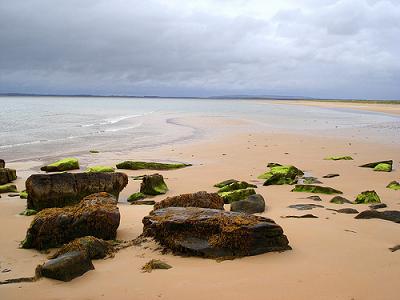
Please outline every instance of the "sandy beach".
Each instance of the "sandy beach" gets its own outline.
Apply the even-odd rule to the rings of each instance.
[[[263,186],[263,180],[257,179],[258,175],[266,171],[268,162],[296,165],[308,175],[319,178],[324,185],[339,189],[347,199],[353,200],[362,191],[375,190],[390,210],[400,210],[400,191],[386,189],[387,183],[400,178],[399,163],[400,153],[398,144],[383,144],[344,137],[277,132],[236,132],[235,128],[244,122],[215,118],[205,121],[209,127],[228,122],[225,126],[231,127],[229,134],[184,144],[168,145],[145,151],[138,150],[127,153],[101,153],[94,155],[87,154],[79,158],[87,163],[112,164],[128,159],[170,161],[193,163],[192,167],[169,171],[159,171],[164,177],[169,188],[167,195],[153,197],[157,202],[169,196],[200,191],[216,192],[215,183],[230,178],[247,181],[258,185],[257,192],[265,197],[267,208],[261,215],[271,218],[282,226],[293,250],[280,253],[271,253],[220,262],[210,259],[177,256],[172,254],[163,255],[155,244],[130,247],[119,252],[111,259],[93,261],[95,269],[68,283],[45,279],[32,283],[19,283],[0,286],[1,299],[250,299],[398,299],[398,284],[400,276],[400,251],[392,252],[387,248],[400,244],[400,228],[398,224],[378,219],[358,220],[352,215],[342,214],[326,209],[351,207],[361,211],[368,209],[367,205],[339,204],[329,203],[331,195],[321,195],[323,202],[315,202],[305,198],[311,194],[290,192],[293,186]],[[26,200],[15,198],[2,194],[0,201],[0,280],[29,276],[33,276],[35,267],[47,260],[47,254],[32,250],[19,249],[19,242],[24,239],[27,227],[33,218],[17,215],[26,207]],[[138,190],[140,182],[130,179],[128,185],[121,194],[119,206],[121,217],[117,240],[130,240],[140,236],[143,226],[140,220],[151,211],[152,206],[133,206],[126,202],[127,197]],[[23,161],[7,164],[12,168],[16,168],[19,176],[16,183],[20,190],[24,189],[24,182],[29,175],[39,171],[40,161]],[[392,109],[385,105],[356,105],[329,103],[323,105],[328,106],[363,109],[399,115],[398,107]],[[360,164],[387,159],[394,159],[394,169],[391,173],[373,171],[367,168],[358,168]],[[148,261],[154,258],[164,260],[174,268],[167,270],[157,270],[150,273],[142,273],[140,269]],[[315,203],[325,207],[303,212],[287,207],[297,203]],[[323,158],[333,155],[351,155],[355,160],[345,161],[330,161]],[[280,218],[287,215],[299,215],[312,212],[318,219],[298,219]],[[125,171],[129,175],[151,174],[155,171]],[[321,178],[328,173],[339,173],[339,178]],[[322,105],[301,102],[294,105]],[[186,119],[187,123],[200,121]]]

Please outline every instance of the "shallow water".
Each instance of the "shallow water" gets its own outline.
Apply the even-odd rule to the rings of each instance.
[[[108,151],[128,150],[133,148],[152,147],[197,138],[219,131],[211,126],[207,129],[190,126],[182,122],[176,122],[179,118],[212,116],[227,118],[236,118],[252,122],[253,129],[262,131],[273,130],[297,131],[320,134],[352,135],[353,138],[360,137],[391,143],[398,141],[400,130],[400,117],[385,114],[345,109],[330,109],[307,106],[276,104],[255,100],[214,100],[192,99],[127,98],[62,97],[0,97],[0,157],[10,161],[76,152],[92,149]]]

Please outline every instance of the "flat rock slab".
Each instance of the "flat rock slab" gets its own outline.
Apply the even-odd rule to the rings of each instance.
[[[310,210],[316,208],[324,208],[324,206],[315,204],[294,204],[287,207],[289,208],[293,208],[299,210]]]
[[[379,204],[375,204],[369,205],[370,210],[371,209],[378,209],[385,208],[388,206],[384,203],[377,203]]]
[[[143,219],[144,228],[143,235],[148,237],[152,237],[162,245],[177,253],[182,254],[212,258],[237,257],[259,254],[272,251],[282,251],[291,249],[288,239],[283,233],[283,229],[272,220],[267,218],[242,213],[230,212],[220,210],[201,208],[192,208],[170,207],[153,211]]]
[[[282,216],[282,218],[318,218],[318,217],[312,214],[307,214],[303,215],[299,215],[301,216],[293,215]]]
[[[332,178],[340,176],[339,174],[328,174],[324,176],[322,177],[324,178]]]
[[[362,212],[356,216],[354,217],[357,219],[371,219],[375,218],[380,219],[391,221],[396,223],[400,223],[400,211],[384,211],[382,212],[374,210],[368,210]]]
[[[187,194],[183,194],[173,197],[169,197],[154,205],[155,210],[168,207],[195,207],[204,208],[217,209],[224,210],[224,202],[223,198],[216,193],[208,193],[204,191],[193,193]]]
[[[351,208],[335,209],[333,209],[327,208],[327,210],[335,211],[336,212],[346,214],[357,214],[359,213],[358,210]]]

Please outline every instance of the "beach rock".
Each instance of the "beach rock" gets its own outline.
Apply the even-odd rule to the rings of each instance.
[[[17,179],[16,170],[7,168],[0,168],[0,185],[6,184],[11,182]]]
[[[20,215],[27,216],[31,216],[37,214],[37,211],[32,209],[26,209],[20,213],[18,214]]]
[[[369,205],[370,210],[371,209],[378,209],[385,208],[388,206],[384,203],[377,203],[379,204],[375,204]]]
[[[166,183],[165,183],[162,175],[158,174],[154,174],[152,175],[145,175],[143,178],[140,189],[140,192],[146,195],[156,195],[165,194],[168,190]]]
[[[316,201],[321,201],[323,200],[319,197],[321,196],[315,195],[310,196],[306,197],[306,199],[310,199]]]
[[[339,204],[354,204],[351,201],[341,196],[337,196],[333,197],[330,201],[330,203]]]
[[[279,166],[283,166],[282,165],[278,163],[277,163],[272,162],[268,163],[267,167],[270,168]]]
[[[393,247],[392,247],[388,249],[392,252],[396,252],[394,251],[400,250],[400,244],[398,245],[397,245]]]
[[[115,172],[115,169],[113,167],[109,166],[91,166],[93,167],[89,167],[84,171],[90,173],[94,173]]]
[[[393,181],[389,183],[386,187],[390,189],[396,190],[400,190],[400,183],[396,181]]]
[[[221,182],[214,185],[214,187],[220,188],[224,187],[233,183],[236,183],[240,181],[233,179],[228,179],[230,180],[226,180]]]
[[[334,189],[330,187],[319,186],[315,185],[299,185],[301,184],[297,185],[296,184],[295,188],[290,191],[293,192],[303,192],[312,193],[331,194],[343,194],[341,191]]]
[[[323,183],[316,178],[316,177],[303,177],[299,179],[299,183],[304,184],[319,184]]]
[[[316,208],[322,208],[325,206],[313,204],[294,204],[287,207],[289,208],[293,208],[299,210],[310,210]]]
[[[100,151],[96,150],[89,150],[90,153],[95,154],[100,153]]]
[[[53,163],[46,166],[41,167],[41,171],[52,172],[61,172],[70,170],[79,169],[79,163],[78,159],[74,158],[66,158],[64,159],[63,159]]]
[[[257,213],[261,213],[265,211],[265,201],[262,195],[258,194],[248,196],[245,200],[236,201],[232,202],[231,205],[230,210],[234,212],[241,212],[250,214]]]
[[[6,184],[4,185],[0,185],[0,193],[19,192],[17,190],[17,189],[16,185],[12,184]]]
[[[146,195],[140,192],[135,192],[137,193],[134,193],[128,197],[127,201],[129,202],[133,202],[146,198]]]
[[[254,255],[272,251],[282,251],[291,249],[287,238],[283,233],[283,229],[272,220],[267,218],[241,213],[202,208],[192,208],[171,207],[153,211],[143,219],[144,228],[143,235],[147,237],[152,237],[162,245],[177,253],[213,258],[236,257]]]
[[[270,168],[270,171],[267,172],[257,177],[260,179],[266,179],[265,183],[264,181],[264,186],[273,185],[293,184],[297,183],[299,177],[304,175],[304,173],[300,170],[294,166],[290,165],[285,165],[287,166],[275,166]]]
[[[373,168],[374,168],[380,164],[386,164],[392,166],[393,164],[393,160],[389,160],[385,161],[381,161],[369,163],[361,165],[358,167]]]
[[[332,156],[324,158],[324,160],[335,160],[333,161],[342,160],[352,160],[354,159],[350,156]]]
[[[83,252],[79,251],[72,251],[64,254],[54,259],[51,259],[42,265],[37,267],[36,273],[41,275],[41,276],[62,281],[67,282],[86,273],[86,272],[94,269],[91,259]]]
[[[19,197],[20,194],[18,193],[11,193],[13,194],[8,194],[8,197]]]
[[[111,194],[118,199],[119,194],[128,182],[128,178],[126,174],[122,173],[62,173],[50,175],[40,174],[31,175],[26,182],[26,188],[28,195],[27,208],[31,209],[40,210],[45,208],[58,207],[62,207],[78,203],[82,198],[91,194],[101,192],[106,192]]]
[[[194,193],[178,195],[179,196],[169,197],[154,205],[155,210],[163,208],[172,207],[194,207],[215,209],[224,210],[224,200],[216,193],[208,193],[204,191]]]
[[[356,214],[360,213],[355,209],[351,208],[344,208],[340,209],[326,209],[329,210],[334,211],[339,213],[350,214]]]
[[[5,161],[2,159],[0,159],[0,168],[5,168]]]
[[[400,223],[400,211],[385,211],[381,212],[376,210],[367,210],[360,213],[354,218],[359,219],[371,219],[375,218],[380,219],[391,221],[396,223]]]
[[[377,193],[373,190],[371,191],[365,191],[360,194],[356,197],[355,203],[358,204],[362,204],[377,203],[381,203],[380,198]]]
[[[24,190],[20,192],[19,195],[21,199],[27,199],[28,197],[28,192],[27,194],[26,190]]]
[[[160,260],[154,259],[152,259],[143,266],[142,269],[143,272],[147,272],[149,273],[156,269],[161,269],[165,270],[173,268],[172,267],[172,266]]]
[[[155,170],[167,170],[183,168],[191,165],[192,164],[176,163],[172,164],[168,163],[146,162],[138,161],[123,161],[115,166],[119,169],[138,170],[142,169]]]
[[[91,259],[100,259],[104,258],[109,255],[113,252],[113,247],[111,243],[107,241],[91,236],[87,236],[79,238],[74,240],[63,246],[54,253],[50,258],[53,259],[63,255],[69,252],[73,252],[77,251],[82,252],[86,255]]]
[[[120,222],[120,215],[119,210],[115,203],[112,199],[111,195],[105,196],[106,192],[95,195],[91,195],[85,198],[77,205],[61,208],[53,208],[45,209],[36,214],[27,232],[25,240],[20,244],[24,248],[34,248],[39,250],[57,247],[77,238],[87,236],[92,236],[106,240],[111,240],[116,238],[116,231]]]
[[[131,205],[154,205],[156,202],[153,200],[139,200],[131,202]]]
[[[218,192],[219,193],[227,192],[237,190],[251,188],[257,188],[257,186],[252,184],[250,184],[244,181],[239,181],[241,182],[234,182],[230,184],[224,186],[219,189]]]
[[[255,190],[251,188],[248,189],[234,190],[235,191],[219,193],[219,196],[221,196],[226,204],[235,202],[236,201],[244,200],[245,199],[249,196],[256,194]]]
[[[322,177],[324,178],[332,178],[340,176],[339,174],[328,174],[324,176]]]
[[[318,218],[318,217],[312,214],[306,214],[304,215],[299,215],[301,216],[293,215],[284,216],[281,218]]]
[[[381,163],[377,165],[376,165],[373,170],[375,171],[386,172],[391,172],[392,170],[392,165],[390,164]]]

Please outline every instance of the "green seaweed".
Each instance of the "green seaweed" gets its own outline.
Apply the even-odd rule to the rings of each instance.
[[[134,202],[138,200],[140,200],[146,198],[146,195],[140,192],[137,192],[133,194],[128,197],[127,201],[130,202]]]
[[[138,170],[142,169],[155,170],[169,170],[183,168],[191,165],[192,164],[176,163],[172,164],[168,163],[146,162],[138,161],[123,161],[115,166],[119,169]]]
[[[293,184],[297,183],[298,179],[298,177],[304,175],[304,173],[300,170],[294,166],[290,165],[287,165],[283,166],[274,166],[269,169],[271,170],[267,172],[258,176],[259,179],[266,179],[266,180],[263,185],[274,185]]]
[[[0,185],[0,193],[17,192],[18,192],[17,189],[16,185],[12,184],[7,184],[3,185]]]
[[[230,203],[241,200],[245,199],[249,196],[257,193],[255,191],[253,188],[248,188],[250,189],[243,189],[226,192],[219,193],[219,195],[223,198],[225,203]]]
[[[93,167],[88,167],[85,171],[85,172],[90,173],[104,173],[109,172],[107,173],[115,172],[115,169],[113,167],[109,166],[91,166]]]
[[[24,190],[20,192],[19,195],[21,199],[27,199],[28,198],[28,194],[26,190]]]
[[[350,156],[332,156],[324,158],[324,160],[335,160],[333,161],[342,160],[352,160],[354,159]]]
[[[74,158],[67,158],[63,159],[48,165],[41,168],[42,171],[51,172],[59,172],[77,169],[79,169],[79,163],[78,159]]]
[[[303,192],[312,193],[331,194],[343,194],[341,191],[334,189],[330,187],[319,186],[313,185],[296,185],[294,189],[290,190],[293,192]]]
[[[214,187],[221,188],[222,188],[233,183],[239,182],[238,180],[232,179],[227,179],[229,180],[225,180],[214,185]]]
[[[377,203],[381,203],[380,198],[377,193],[373,190],[371,191],[365,191],[359,194],[356,198],[355,203],[358,204],[362,204]]]
[[[250,187],[253,188],[257,188],[257,186],[252,184],[247,183],[247,182],[242,181],[240,182],[234,182],[228,185],[226,185],[218,190],[218,193],[228,192],[231,191],[243,189],[246,189]]]
[[[386,172],[391,172],[392,170],[392,166],[391,164],[381,163],[377,165],[376,165],[373,170],[375,171]]]
[[[400,190],[400,183],[396,181],[393,181],[389,183],[386,187],[390,189],[396,190]]]

